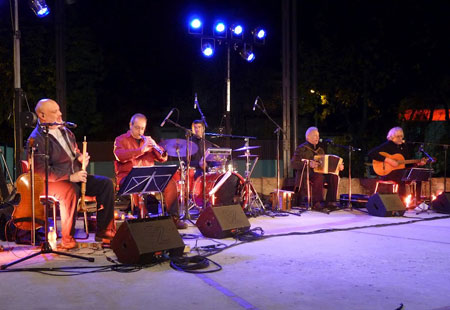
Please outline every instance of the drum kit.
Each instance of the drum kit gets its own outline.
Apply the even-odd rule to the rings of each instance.
[[[250,151],[261,146],[249,146],[249,139],[247,138],[244,146],[234,150],[227,148],[208,148],[205,152],[205,159],[209,167],[204,179],[203,176],[194,177],[196,168],[190,167],[188,172],[186,168],[185,155],[187,150],[192,156],[199,151],[197,145],[191,141],[188,143],[183,139],[167,139],[160,143],[170,156],[178,158],[179,162],[179,168],[172,178],[171,182],[177,185],[168,187],[173,192],[175,188],[181,215],[188,218],[185,213],[195,208],[199,213],[208,206],[215,206],[235,204],[240,204],[245,211],[253,215],[264,210],[264,206],[253,185],[250,178],[259,156],[250,153]],[[233,152],[245,152],[237,157],[246,159],[246,168],[244,178],[233,168],[232,153]],[[173,197],[175,193],[167,193],[169,195]],[[187,202],[188,207],[184,208]]]

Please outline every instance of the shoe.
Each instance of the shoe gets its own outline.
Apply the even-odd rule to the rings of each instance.
[[[72,249],[78,246],[74,238],[73,237],[69,237],[65,238],[63,236],[60,246],[62,249],[66,249],[67,250]]]
[[[108,243],[113,239],[115,235],[115,231],[109,230],[102,230],[104,231],[97,232],[95,236],[95,241],[98,242]]]
[[[318,202],[313,205],[312,210],[320,212],[329,214],[330,212],[330,211],[326,206],[325,207],[323,203],[319,202]]]
[[[173,217],[173,220],[177,229],[186,229],[188,228],[188,224],[180,219],[176,217]]]
[[[328,202],[327,204],[327,208],[332,211],[335,211],[340,209],[339,206],[340,205],[336,202]]]
[[[313,204],[312,209],[312,210],[321,212],[323,210],[324,206],[321,202],[317,202]]]

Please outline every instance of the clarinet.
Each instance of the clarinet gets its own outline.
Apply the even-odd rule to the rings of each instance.
[[[153,149],[154,149],[162,156],[164,156],[165,151],[163,150],[155,143],[156,144],[152,144]],[[145,136],[141,136],[144,140],[145,142],[147,139],[147,137]]]

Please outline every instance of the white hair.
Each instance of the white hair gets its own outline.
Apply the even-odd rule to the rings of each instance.
[[[316,127],[310,127],[306,130],[305,134],[305,138],[307,138],[309,134],[313,132],[313,131],[317,131],[318,133],[318,128]]]
[[[395,135],[396,133],[400,131],[403,132],[403,129],[400,127],[395,127],[391,129],[390,129],[388,133],[386,138],[388,139],[386,140],[392,140],[392,139]]]

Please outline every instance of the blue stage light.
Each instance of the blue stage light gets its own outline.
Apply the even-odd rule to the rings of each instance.
[[[195,18],[190,22],[190,26],[194,29],[199,29],[202,25],[202,23],[200,19],[196,18]]]
[[[242,35],[243,33],[243,27],[240,25],[236,25],[232,30],[235,35],[238,36]]]
[[[215,43],[213,39],[202,39],[201,42],[201,49],[204,56],[209,58],[213,56],[215,51]]]
[[[226,38],[227,36],[227,29],[225,23],[221,21],[217,21],[214,26],[213,31],[214,37],[219,38]]]
[[[50,12],[50,11],[45,1],[46,0],[30,0],[29,3],[30,7],[34,12],[37,16],[41,18],[47,16]]]
[[[254,37],[254,43],[262,45],[265,44],[265,39],[267,34],[265,30],[262,28],[258,27],[253,30],[252,33]]]
[[[256,34],[257,38],[262,39],[266,37],[266,33],[264,29],[261,29],[257,30]]]
[[[254,61],[255,57],[255,55],[252,50],[251,45],[249,49],[245,43],[243,48],[239,53],[243,59],[244,59],[248,62],[250,62]]]
[[[203,34],[203,24],[200,18],[196,17],[194,17],[190,19],[189,23],[188,32],[191,34],[199,35]]]
[[[223,33],[225,30],[225,24],[222,22],[218,22],[215,26],[215,31],[219,33]]]

